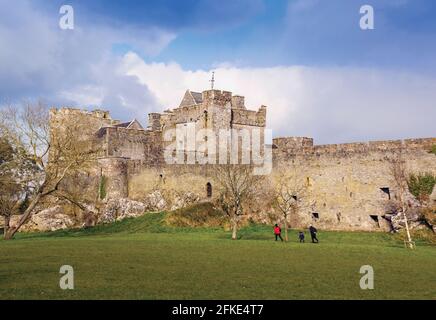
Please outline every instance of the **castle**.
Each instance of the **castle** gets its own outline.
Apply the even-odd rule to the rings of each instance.
[[[302,137],[284,137],[272,139],[272,150],[273,170],[278,167],[297,166],[304,174],[307,185],[310,189],[310,206],[298,217],[292,217],[291,226],[306,226],[312,222],[322,228],[337,230],[389,230],[384,203],[396,194],[392,179],[389,174],[387,157],[392,153],[401,149],[406,158],[408,166],[415,172],[428,171],[436,173],[435,155],[428,152],[436,143],[436,138],[429,138],[326,145],[314,145],[312,138]],[[209,165],[169,165],[164,159],[164,151],[170,142],[164,135],[170,129],[179,129],[189,125],[197,132],[203,129],[209,129],[216,133],[221,129],[230,129],[251,131],[260,130],[263,145],[266,126],[266,106],[261,105],[257,111],[246,109],[244,98],[227,91],[207,90],[200,93],[187,90],[178,107],[161,113],[149,113],[148,118],[148,127],[143,127],[137,119],[125,123],[112,119],[107,111],[96,110],[90,112],[78,109],[64,108],[50,110],[50,124],[52,128],[60,127],[66,121],[78,121],[86,124],[87,130],[79,133],[82,137],[91,136],[97,137],[101,148],[97,166],[100,174],[107,178],[107,197],[129,197],[129,180],[144,170],[154,170],[160,174],[175,174],[181,167],[199,177],[199,190],[204,190],[204,198],[210,197],[213,184],[213,174],[207,170]]]

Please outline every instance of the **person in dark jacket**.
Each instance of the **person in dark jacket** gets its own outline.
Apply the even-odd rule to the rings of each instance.
[[[279,237],[282,242],[283,240],[281,236],[281,228],[277,225],[279,224],[275,224],[274,228],[275,240],[276,241],[277,241]]]
[[[300,243],[304,243],[305,241],[305,237],[304,232],[300,231],[299,234],[299,239]]]
[[[311,225],[310,224],[309,231],[311,235],[312,243],[317,243],[320,241],[317,238],[317,229]]]

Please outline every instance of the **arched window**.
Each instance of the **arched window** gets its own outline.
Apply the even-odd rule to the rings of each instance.
[[[210,182],[209,181],[206,185],[206,189],[207,197],[210,198],[212,197],[212,186]]]

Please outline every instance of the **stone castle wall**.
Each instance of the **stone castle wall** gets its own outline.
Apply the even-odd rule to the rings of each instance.
[[[307,184],[309,190],[306,201],[307,206],[296,216],[291,218],[291,226],[305,228],[310,222],[321,228],[343,230],[360,230],[375,231],[388,230],[388,224],[385,218],[385,206],[389,197],[395,197],[396,191],[390,175],[388,159],[401,149],[409,169],[414,172],[428,171],[436,173],[435,155],[428,152],[436,143],[436,138],[383,141],[322,145],[314,145],[313,138],[303,137],[285,137],[273,139],[273,174],[279,170],[297,170]],[[119,121],[111,119],[108,112],[98,111],[89,112],[71,108],[51,109],[51,128],[62,128],[64,121],[77,121],[87,124],[88,129],[77,134],[84,137],[96,134],[100,139],[102,146],[97,171],[108,179],[107,192],[109,197],[129,197],[129,181],[143,171],[152,169],[159,175],[177,175],[183,172],[198,176],[201,186],[194,186],[199,190],[206,190],[204,184],[208,182],[213,184],[213,171],[209,165],[167,165],[163,158],[163,150],[172,142],[164,142],[163,135],[166,129],[172,129],[191,124],[195,127],[196,132],[201,129],[212,129],[218,134],[218,129],[246,129],[265,128],[266,120],[266,107],[262,106],[256,111],[246,109],[243,97],[233,95],[229,91],[209,90],[199,93],[187,92],[179,107],[162,113],[152,113],[147,116],[149,121],[147,129],[119,126]]]
[[[138,130],[116,127],[109,127],[105,129],[105,136],[102,140],[104,144],[105,156],[110,157],[124,157],[133,160],[139,160],[143,165],[148,166],[155,165],[162,160],[161,150],[162,148],[161,144],[162,142],[160,132],[142,130]]]
[[[273,151],[274,168],[281,166],[289,169],[297,168],[310,188],[306,199],[309,207],[304,208],[300,216],[292,221],[294,226],[306,227],[310,222],[322,228],[342,230],[389,230],[389,225],[385,218],[385,208],[387,200],[395,198],[397,191],[391,176],[388,160],[396,156],[401,151],[406,162],[407,169],[412,172],[432,172],[436,175],[436,156],[428,152],[436,142],[436,138],[399,140],[395,141],[382,141],[314,146],[311,138],[282,138],[273,140],[274,144]],[[384,191],[389,190],[389,195]]]

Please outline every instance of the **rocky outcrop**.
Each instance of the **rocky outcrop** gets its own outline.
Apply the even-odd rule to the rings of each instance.
[[[191,205],[200,201],[200,197],[199,195],[192,192],[187,192],[185,193],[181,193],[175,196],[171,207],[170,210],[176,210]]]
[[[26,232],[39,231],[53,231],[61,229],[91,227],[101,223],[110,223],[128,218],[141,216],[147,212],[167,210],[175,210],[181,208],[199,201],[200,197],[196,194],[192,192],[188,192],[181,194],[164,195],[160,190],[155,190],[149,194],[141,201],[137,201],[126,198],[110,198],[101,203],[97,206],[92,204],[81,204],[82,209],[79,215],[73,216],[67,213],[65,207],[65,203],[61,203],[50,208],[41,211],[33,215],[28,222],[21,227],[20,231]],[[10,223],[13,227],[18,221],[21,216],[14,216]]]
[[[167,208],[167,202],[164,197],[161,191],[159,190],[154,190],[154,191],[147,195],[142,201],[144,203],[146,212],[147,211],[159,211],[163,210]]]
[[[406,213],[408,225],[410,229],[415,229],[426,228],[425,224],[421,221],[419,213],[417,210],[413,210]],[[393,231],[398,231],[404,228],[405,228],[405,219],[403,213],[399,213],[391,216],[390,219]]]
[[[420,210],[422,209],[422,205],[420,203],[410,192],[406,191],[403,195],[404,202],[407,203],[406,214],[408,225],[410,229],[422,229],[427,227],[424,221],[422,221]],[[390,231],[396,232],[404,228],[405,228],[405,217],[402,211],[401,204],[399,203],[391,203],[391,207],[390,212],[384,217],[390,222],[392,230]]]
[[[436,206],[436,185],[434,185],[432,192],[430,196],[430,204],[434,206]]]
[[[101,210],[100,216],[97,223],[108,223],[122,220],[126,218],[142,216],[146,211],[147,206],[143,203],[125,198],[120,198],[116,199],[109,199],[106,204]]]
[[[19,230],[25,232],[40,231],[53,231],[61,229],[65,229],[70,228],[75,226],[75,221],[68,215],[64,213],[61,206],[58,205],[44,210],[32,215],[28,222],[23,225]],[[11,226],[16,225],[21,216],[14,216],[11,222]]]

